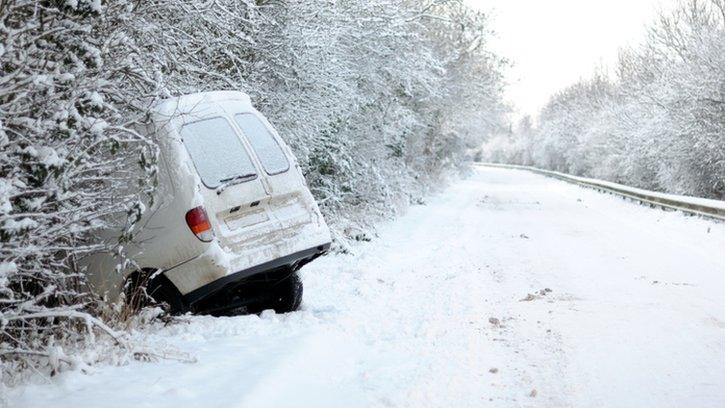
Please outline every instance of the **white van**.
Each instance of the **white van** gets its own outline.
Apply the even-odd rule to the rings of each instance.
[[[155,138],[160,148],[158,187],[153,202],[140,223],[141,229],[133,243],[126,249],[134,266],[116,271],[117,259],[105,252],[85,259],[90,283],[96,293],[118,295],[124,285],[148,280],[148,292],[155,300],[166,302],[174,313],[193,312],[221,314],[241,308],[253,312],[269,308],[282,312],[296,310],[301,302],[302,286],[296,272],[304,265],[327,251],[331,242],[330,232],[308,188],[293,154],[264,116],[252,107],[249,97],[241,92],[222,91],[192,94],[166,100],[155,107],[150,128],[143,130]]]

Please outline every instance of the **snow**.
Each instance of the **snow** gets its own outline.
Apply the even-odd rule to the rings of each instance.
[[[102,11],[102,9],[101,0],[89,0],[88,3],[92,11],[96,12],[97,13],[101,13]]]
[[[0,214],[10,212],[12,209],[12,205],[10,201],[11,196],[13,193],[13,188],[11,183],[6,179],[0,178]]]
[[[2,227],[2,229],[8,232],[14,232],[29,229],[35,228],[38,226],[38,222],[31,218],[26,218],[21,219],[17,221],[11,218],[6,220]]]
[[[702,206],[725,210],[725,201],[682,195],[662,193],[628,186],[612,182],[590,178],[573,176],[558,172],[550,172],[557,175],[592,184],[596,184],[608,188],[617,189],[626,192],[632,192],[639,195],[648,196],[665,200],[685,203],[697,206]]]
[[[0,121],[0,147],[2,147],[6,146],[9,142],[9,138],[7,134],[3,128],[2,121]]]
[[[40,163],[49,168],[52,167],[61,167],[66,161],[60,157],[55,149],[46,146],[38,147],[38,151],[37,153]]]
[[[221,116],[201,120],[184,125],[180,131],[181,137],[204,184],[212,188],[221,186],[223,182],[239,176],[256,175],[256,169],[240,140],[228,121]]]
[[[102,96],[97,92],[96,91],[92,91],[87,94],[87,97],[91,105],[92,106],[96,108],[103,108],[104,104],[104,100]]]
[[[234,114],[234,120],[242,131],[244,136],[251,145],[265,170],[269,174],[276,174],[286,171],[289,167],[288,161],[280,146],[274,139],[265,125],[252,113]]]
[[[75,75],[71,73],[62,73],[57,75],[56,78],[60,83],[67,83],[72,81],[75,80]]]
[[[15,273],[17,270],[17,266],[15,262],[9,261],[11,262],[0,262],[0,289],[6,286],[8,282],[7,278],[11,273]],[[2,312],[0,312],[0,319],[2,316]]]
[[[98,118],[94,118],[96,119],[91,120],[89,130],[92,134],[97,135],[102,135],[109,126],[109,125],[105,120]]]
[[[479,168],[470,176],[397,220],[380,226],[378,238],[355,247],[356,255],[332,255],[316,261],[304,268],[305,296],[302,312],[283,315],[242,316],[225,318],[185,317],[181,323],[138,330],[132,336],[152,346],[189,352],[198,360],[191,364],[170,361],[97,367],[88,375],[73,371],[7,392],[8,406],[118,406],[157,407],[200,406],[514,406],[713,407],[725,405],[725,300],[721,293],[725,283],[725,224],[646,207],[556,180],[518,170]]]
[[[637,196],[643,196],[676,203],[689,204],[693,206],[700,206],[725,211],[725,201],[683,195],[663,193],[634,187],[629,186],[604,180],[576,176],[560,172],[536,168],[536,167],[507,164],[491,163],[482,163],[482,165],[505,167],[522,169],[547,174],[581,183],[594,185]]]

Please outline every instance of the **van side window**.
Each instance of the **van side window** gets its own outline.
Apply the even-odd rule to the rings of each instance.
[[[234,115],[235,120],[252,146],[266,172],[271,175],[282,173],[289,169],[289,163],[284,153],[276,140],[267,128],[254,114],[248,113]]]
[[[256,176],[256,169],[251,160],[239,137],[226,119],[218,117],[198,121],[184,125],[180,130],[180,134],[202,181],[209,188],[216,188],[224,182],[239,177],[249,177]]]

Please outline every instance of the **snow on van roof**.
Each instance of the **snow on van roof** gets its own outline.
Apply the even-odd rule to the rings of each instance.
[[[201,104],[233,100],[238,100],[243,104],[251,107],[251,101],[249,97],[246,93],[239,91],[208,91],[183,95],[165,99],[159,102],[154,108],[156,112],[162,115],[173,115],[182,112],[190,112],[194,110],[196,106]]]

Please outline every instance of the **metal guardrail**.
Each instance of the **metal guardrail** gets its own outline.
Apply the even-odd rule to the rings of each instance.
[[[492,163],[476,163],[478,166],[524,170],[561,180],[578,185],[587,187],[617,195],[654,206],[666,208],[725,221],[725,201],[660,193],[596,179],[573,176],[563,173],[527,166]]]

